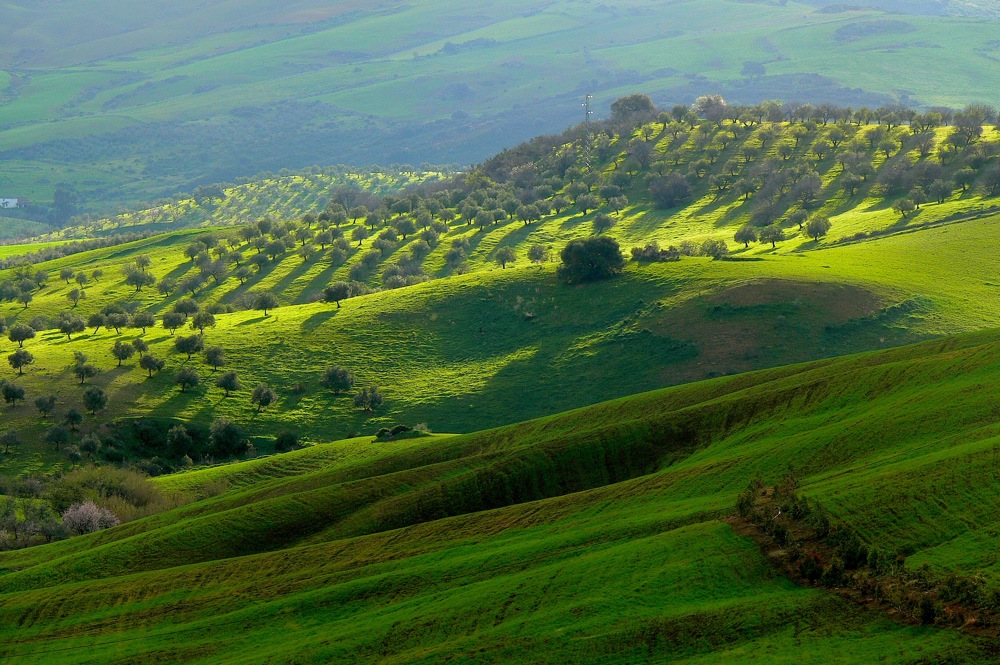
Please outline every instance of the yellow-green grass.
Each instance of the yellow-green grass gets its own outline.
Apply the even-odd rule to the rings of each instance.
[[[78,406],[83,387],[71,376],[72,351],[83,351],[103,372],[91,382],[106,388],[112,400],[99,420],[150,415],[190,419],[205,423],[222,414],[246,425],[257,438],[291,427],[312,441],[327,441],[397,422],[426,422],[436,431],[461,432],[546,414],[638,391],[725,374],[894,345],[938,335],[1000,325],[995,267],[981,240],[995,221],[985,218],[813,251],[764,254],[755,261],[715,261],[689,257],[673,263],[629,266],[620,279],[569,287],[556,280],[552,266],[491,267],[481,258],[477,272],[344,301],[341,307],[324,303],[302,304],[339,273],[324,258],[305,263],[295,255],[269,265],[243,287],[233,277],[198,294],[201,303],[228,302],[252,289],[273,288],[286,305],[264,316],[258,310],[217,316],[217,325],[205,332],[206,344],[225,348],[229,368],[237,370],[246,389],[226,399],[213,385],[215,374],[198,355],[190,361],[173,350],[173,337],[158,325],[143,336],[156,356],[168,360],[165,371],[149,379],[132,358],[119,369],[109,352],[115,341],[142,336],[137,329],[86,331],[68,339],[54,329],[25,344],[36,360],[21,377],[7,375],[28,389],[28,404],[5,410],[8,425],[23,432],[30,444],[4,463],[8,470],[44,469],[61,459],[38,442],[46,427],[29,404],[37,396],[51,393],[59,397],[59,411]],[[123,283],[118,267],[139,255],[150,255],[153,275],[181,277],[194,269],[181,250],[208,230],[188,230],[48,262],[50,281],[27,309],[14,303],[2,307],[11,323],[73,309],[65,294],[77,284],[59,281],[58,272],[64,265],[88,272],[102,266],[106,273],[75,310],[84,316],[116,301],[136,301],[154,314],[163,314],[184,293],[165,298],[150,287],[138,293]],[[323,369],[340,364],[354,371],[359,386],[380,385],[387,397],[386,406],[373,415],[354,409],[350,396],[335,396],[318,385]],[[258,414],[249,401],[249,389],[261,382],[272,384],[282,396],[277,405]],[[172,380],[184,364],[198,369],[204,383],[182,394]],[[3,356],[15,346],[4,341]]]
[[[633,662],[638,658],[691,662],[758,660],[762,662],[912,662],[918,659],[984,662],[991,646],[955,631],[900,625],[822,591],[797,588],[775,575],[751,542],[739,539],[720,520],[751,476],[772,483],[793,468],[804,492],[877,546],[909,552],[907,565],[930,564],[930,575],[984,573],[991,588],[1000,582],[991,572],[998,502],[990,480],[997,443],[994,379],[1000,370],[997,333],[990,332],[699,383],[625,398],[552,417],[475,434],[380,444],[362,440],[326,444],[284,456],[195,471],[159,481],[166,488],[200,497],[210,485],[222,494],[100,533],[0,556],[0,653],[9,662],[133,659],[149,662],[252,662],[302,660],[434,662],[447,658],[496,662]],[[974,550],[947,551],[955,542],[976,543]]]
[[[266,381],[282,395],[278,406],[257,414],[244,392],[223,399],[200,358],[189,361],[204,375],[201,387],[180,394],[172,380],[186,359],[172,351],[172,338],[160,328],[146,332],[154,354],[169,361],[165,373],[145,379],[133,360],[113,368],[109,349],[119,336],[107,330],[81,333],[72,341],[51,330],[27,344],[37,360],[20,379],[30,397],[56,393],[62,410],[78,405],[80,391],[70,375],[71,350],[83,351],[106,371],[94,381],[109,391],[112,403],[100,420],[147,415],[183,418],[205,423],[222,414],[246,425],[264,451],[275,432],[290,427],[314,441],[328,441],[397,422],[425,422],[438,431],[462,432],[521,420],[655,387],[914,341],[926,337],[999,325],[994,262],[982,246],[996,220],[992,201],[969,191],[902,220],[866,187],[852,200],[836,192],[839,169],[830,158],[816,165],[827,182],[820,209],[834,216],[834,231],[818,243],[785,223],[790,237],[774,249],[766,244],[739,251],[734,262],[687,258],[669,264],[631,265],[621,279],[570,288],[556,281],[552,262],[536,267],[525,261],[529,246],[547,244],[555,255],[570,240],[592,235],[591,217],[569,210],[527,225],[509,220],[479,230],[457,219],[422,264],[431,282],[345,301],[342,308],[315,302],[329,281],[346,278],[375,240],[353,245],[346,263],[337,265],[322,251],[306,262],[292,252],[266,264],[243,285],[234,276],[201,288],[196,295],[202,306],[235,303],[250,291],[272,290],[285,306],[264,317],[255,311],[218,316],[217,326],[207,331],[207,344],[223,346],[247,389]],[[123,245],[78,254],[42,264],[51,278],[26,309],[17,303],[0,306],[0,314],[20,323],[72,309],[67,295],[77,284],[59,281],[60,269],[106,272],[74,309],[84,316],[121,301],[161,315],[186,293],[163,296],[151,287],[138,292],[123,283],[121,267],[142,254],[150,258],[153,277],[181,279],[198,271],[182,250],[203,235],[233,236],[237,229],[207,228],[169,233]],[[626,248],[658,240],[663,247],[683,240],[728,237],[747,220],[743,202],[730,192],[717,199],[700,183],[692,203],[680,209],[662,211],[647,204],[640,177],[628,190],[633,202],[609,233]],[[230,222],[264,199],[295,206],[297,188],[316,189],[304,176],[290,176],[230,189],[223,216]],[[323,369],[342,364],[355,372],[359,386],[380,385],[389,400],[374,416],[354,409],[349,395],[335,397],[318,386]],[[46,426],[28,405],[9,409],[9,425],[25,433],[30,445],[6,464],[8,471],[48,468],[60,458],[38,445]],[[471,244],[464,275],[453,275],[443,256],[457,237]],[[408,236],[366,279],[378,287],[382,269],[408,252],[417,235]],[[499,247],[513,247],[518,259],[504,271],[492,261]],[[757,129],[730,143],[719,159],[734,157],[743,143],[759,141]],[[830,128],[820,127],[797,150],[802,159]],[[681,154],[681,164],[698,156],[690,137]],[[614,154],[599,168],[612,171],[624,156]],[[672,150],[668,134],[657,138],[659,151]],[[172,205],[181,216],[196,204],[182,201]],[[257,253],[250,245],[237,245],[247,259]],[[141,225],[143,219],[122,217],[118,222]],[[362,183],[377,188],[382,173]],[[640,130],[656,137],[659,124]],[[779,138],[792,129],[778,124]],[[341,227],[348,237],[356,224]]]

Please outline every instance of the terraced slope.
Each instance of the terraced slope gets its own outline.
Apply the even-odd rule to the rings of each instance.
[[[218,496],[90,536],[0,556],[0,653],[9,662],[137,659],[147,662],[290,662],[304,658],[348,662],[434,662],[449,658],[494,662],[742,661],[787,662],[923,661],[981,662],[994,656],[991,645],[951,630],[902,626],[821,590],[795,587],[775,574],[754,547],[719,521],[751,476],[772,483],[794,468],[804,493],[880,547],[908,553],[907,566],[928,563],[930,575],[983,574],[993,587],[1000,583],[992,566],[998,504],[992,479],[997,438],[994,380],[1000,368],[997,334],[984,332],[887,351],[690,384],[477,434],[377,444],[362,439],[323,445],[287,455],[161,479],[164,488],[197,496],[202,486],[231,484]]]

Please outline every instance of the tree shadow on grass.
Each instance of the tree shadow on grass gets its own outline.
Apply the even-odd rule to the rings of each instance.
[[[329,284],[334,274],[343,264],[336,264],[332,262],[306,285],[299,294],[293,300],[293,304],[303,304],[307,303],[310,296],[316,293],[320,293],[324,287]]]
[[[321,312],[314,314],[304,321],[301,326],[301,331],[308,334],[312,333],[322,325],[338,314],[338,310],[334,309],[329,311]]]
[[[294,268],[276,284],[270,290],[276,294],[283,294],[287,288],[310,269],[310,262],[306,261],[300,261],[299,265]]]
[[[262,316],[244,321],[237,324],[236,325],[240,326],[244,326],[251,325],[262,322],[272,317],[269,315],[267,316]]]
[[[277,268],[281,261],[269,261],[268,263],[261,265],[247,281],[224,294],[220,297],[219,302],[223,304],[230,304],[252,289]]]

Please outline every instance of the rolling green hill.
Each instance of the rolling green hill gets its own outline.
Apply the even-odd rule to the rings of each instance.
[[[754,545],[721,521],[751,476],[773,483],[794,468],[802,492],[881,549],[905,552],[907,567],[921,566],[932,579],[954,572],[982,575],[991,588],[997,585],[994,561],[997,500],[992,481],[997,440],[993,379],[1000,365],[996,332],[956,337],[904,348],[691,384],[477,434],[380,444],[361,439],[322,445],[278,457],[182,474],[162,479],[162,488],[195,496],[207,484],[230,489],[191,504],[89,536],[0,555],[0,654],[9,662],[140,660],[144,662],[283,662],[333,660],[344,662],[439,662],[442,658],[486,662],[789,662],[985,662],[995,656],[995,643],[950,629],[906,626],[820,589],[796,587],[775,573]]]
[[[73,352],[83,352],[101,372],[90,380],[110,395],[109,405],[86,429],[146,416],[182,419],[205,427],[219,416],[245,425],[259,451],[270,451],[275,434],[290,428],[314,443],[371,432],[386,425],[427,423],[434,431],[467,432],[553,413],[640,391],[723,375],[897,345],[946,334],[1000,326],[995,263],[982,246],[998,216],[987,185],[996,161],[991,127],[982,139],[947,155],[953,130],[940,127],[924,133],[845,124],[702,122],[689,131],[670,119],[591,137],[590,168],[584,144],[573,132],[499,155],[471,174],[432,183],[410,195],[386,195],[375,218],[337,208],[309,208],[309,201],[285,205],[342,219],[279,222],[266,237],[248,227],[183,229],[4,270],[0,282],[11,301],[0,305],[7,323],[30,323],[41,333],[24,346],[34,357],[23,376],[8,375],[28,393],[26,401],[6,408],[7,421],[26,441],[4,464],[10,470],[45,472],[66,465],[62,452],[40,442],[52,423],[38,416],[32,400],[51,393],[57,400],[56,419],[71,408],[82,409],[83,385],[73,377]],[[726,241],[730,261],[688,255],[669,262],[633,261],[619,279],[569,287],[556,278],[554,261],[528,262],[529,250],[546,246],[552,258],[571,240],[591,237],[599,214],[615,223],[606,233],[628,248],[652,243],[697,247],[703,240]],[[228,398],[214,385],[217,375],[198,353],[190,358],[174,349],[176,337],[193,333],[186,325],[173,335],[158,323],[149,329],[91,327],[67,337],[54,323],[62,312],[88,317],[116,305],[160,318],[190,296],[215,316],[204,343],[222,348],[245,388]],[[319,385],[324,369],[339,364],[354,373],[357,387],[378,386],[387,400],[374,414],[355,408],[351,394],[337,396]],[[236,219],[234,211],[294,187],[295,181],[244,185],[215,205],[222,222]],[[117,366],[111,346],[142,337],[167,369],[149,377],[134,357]],[[743,247],[730,241],[737,229],[758,223],[762,211],[780,227],[785,240]],[[672,209],[653,204],[655,183],[683,175],[691,191]],[[903,217],[892,204],[925,191],[928,172],[950,190]],[[335,304],[322,302],[324,287],[338,280],[353,281],[357,290],[384,289]],[[832,220],[828,235],[812,239],[794,220],[798,213]],[[261,382],[276,388],[279,402],[260,412],[250,403],[250,391]],[[139,291],[125,283],[122,268],[143,259],[151,285]],[[18,299],[18,286],[42,268],[49,273],[45,285],[32,291],[27,308]],[[251,307],[254,293],[275,292],[282,307],[265,315]],[[183,367],[200,373],[201,386],[181,392],[174,382]],[[520,219],[523,199],[549,210],[536,220]],[[147,217],[119,218],[123,230],[150,228]],[[580,210],[588,187],[599,196],[595,211]],[[503,269],[495,261],[501,248],[511,248],[516,258]],[[900,173],[909,188],[889,189],[886,176]],[[160,451],[135,453],[173,467]],[[854,163],[869,166],[852,190]],[[636,156],[644,144],[651,153],[644,168]],[[616,213],[608,206],[620,194],[628,201]],[[973,178],[962,187],[954,180],[967,171]],[[871,131],[883,131],[883,143],[868,140]],[[814,182],[806,200],[798,183]],[[353,234],[375,226],[367,239]],[[12,248],[7,264],[20,262]],[[86,295],[74,305],[74,289]]]
[[[119,2],[74,0],[55,4],[12,2],[0,7],[0,24],[9,26],[0,53],[0,153],[4,163],[0,192],[49,202],[60,183],[78,190],[85,210],[111,211],[119,203],[150,199],[262,171],[334,163],[471,163],[500,149],[583,118],[580,103],[590,93],[599,115],[619,96],[642,88],[667,107],[713,91],[747,104],[769,99],[875,106],[896,101],[927,106],[999,101],[990,84],[997,72],[994,22],[977,17],[884,14],[880,11],[804,4],[710,0],[694,3],[658,0],[591,3],[520,0],[472,10],[453,0],[435,0],[414,5],[397,2],[354,2],[333,7],[317,0],[281,3],[152,2],[142,15],[127,17]],[[742,76],[747,60],[763,65],[763,75]]]

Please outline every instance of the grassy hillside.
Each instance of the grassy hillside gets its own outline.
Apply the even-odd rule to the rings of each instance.
[[[6,408],[8,423],[26,439],[18,453],[4,461],[8,469],[42,472],[65,464],[62,453],[40,441],[51,424],[30,405],[48,393],[57,397],[56,419],[71,408],[80,409],[85,388],[73,376],[73,352],[83,352],[101,372],[89,381],[110,395],[108,408],[86,422],[85,433],[113,420],[146,416],[177,418],[207,426],[216,416],[228,417],[247,427],[259,451],[270,451],[272,435],[289,428],[312,441],[326,441],[397,424],[427,423],[434,431],[465,432],[522,420],[662,386],[889,346],[1000,324],[994,263],[981,244],[998,216],[985,184],[993,167],[991,132],[954,156],[943,157],[952,129],[930,131],[931,147],[922,157],[914,136],[894,128],[894,148],[876,148],[865,138],[874,127],[837,124],[700,125],[675,137],[672,121],[657,121],[627,133],[595,137],[590,172],[581,171],[581,145],[559,136],[542,156],[503,154],[470,176],[435,185],[409,198],[387,195],[383,214],[347,216],[327,230],[345,235],[339,241],[321,237],[330,221],[278,223],[269,235],[248,239],[247,228],[189,228],[0,272],[15,297],[0,308],[9,323],[32,323],[41,333],[24,347],[35,357],[22,376],[7,375],[28,392],[26,402]],[[528,262],[529,249],[543,245],[554,257],[567,242],[594,235],[594,219],[603,213],[616,222],[606,233],[627,248],[657,241],[663,247],[723,239],[732,251],[731,261],[689,256],[662,263],[632,262],[619,279],[569,287],[555,277],[554,261]],[[244,389],[227,398],[214,385],[217,375],[199,353],[190,358],[174,349],[176,337],[193,333],[186,325],[174,335],[162,327],[85,330],[69,338],[52,323],[65,311],[85,317],[117,305],[160,318],[192,295],[216,320],[205,332],[206,346],[222,346]],[[915,175],[909,191],[886,191],[883,176],[905,167],[918,174],[935,167],[940,182],[972,169],[974,180],[903,216],[891,204],[922,192]],[[338,364],[354,372],[357,387],[380,386],[387,400],[374,414],[355,408],[351,393],[337,396],[319,385],[323,370]],[[565,196],[563,207],[522,222],[514,216],[480,223],[478,213],[527,196],[548,206]],[[132,357],[118,367],[111,346],[141,337],[168,366],[150,378]],[[731,241],[736,230],[757,222],[761,211],[776,217],[786,239],[745,248]],[[654,206],[649,182],[686,173],[690,194],[673,209]],[[321,302],[323,289],[337,279],[384,290],[334,304]],[[786,174],[818,183],[807,205],[799,195],[768,193]],[[817,240],[799,228],[793,217],[799,211],[833,220],[829,233]],[[123,266],[146,259],[152,285],[138,291],[124,282]],[[18,285],[42,268],[49,278],[25,306],[15,298]],[[258,413],[248,398],[262,381],[278,391],[278,403]],[[249,307],[256,292],[275,292],[282,306],[265,315]],[[869,161],[871,171],[852,193],[845,186],[858,155]],[[587,214],[571,203],[574,190],[582,202],[585,181],[603,196]],[[197,370],[202,385],[182,392],[174,381],[183,367]],[[518,158],[531,161],[534,180],[505,182],[505,170],[519,174]],[[219,206],[227,211],[259,188],[247,184]],[[844,134],[836,151],[816,155],[836,129]],[[494,261],[500,248],[513,248],[516,260],[502,268]],[[706,142],[720,147],[714,164],[699,159]],[[634,157],[640,143],[654,151],[645,169]],[[84,274],[84,298],[74,305],[69,297]],[[735,184],[749,179],[759,183],[744,197]],[[616,213],[608,207],[617,193],[629,201]],[[375,227],[368,238],[353,239],[356,231]],[[465,248],[454,260],[455,242]]]
[[[87,238],[112,235],[124,232],[162,231],[197,226],[242,225],[267,217],[278,219],[296,219],[312,212],[326,208],[332,194],[341,189],[356,192],[358,196],[380,198],[419,184],[428,185],[449,176],[450,172],[434,171],[401,171],[391,168],[373,167],[364,172],[358,168],[335,167],[322,169],[315,168],[299,173],[284,172],[280,175],[260,176],[238,184],[204,186],[195,189],[195,194],[165,199],[149,207],[140,207],[108,217],[92,218],[82,223],[46,233],[46,226],[35,225],[35,232],[25,235],[53,239]]]
[[[9,661],[288,662],[305,658],[349,662],[435,662],[447,658],[494,662],[760,661],[765,662],[985,662],[994,645],[956,631],[898,624],[819,589],[796,587],[774,573],[755,547],[720,521],[751,476],[773,483],[794,468],[804,493],[883,549],[906,552],[908,567],[928,563],[928,575],[981,574],[994,586],[996,497],[990,481],[997,440],[993,379],[1000,367],[996,333],[951,338],[900,349],[715,380],[627,398],[531,422],[466,436],[377,444],[356,440],[323,445],[283,456],[163,478],[164,488],[197,496],[206,485],[230,488],[209,499],[89,536],[0,556],[0,608],[4,658]]]
[[[0,23],[10,27],[0,53],[0,153],[6,165],[0,191],[48,202],[59,182],[74,185],[88,206],[106,211],[119,202],[141,200],[270,169],[332,163],[469,163],[535,135],[581,119],[580,101],[590,93],[600,115],[616,97],[642,88],[662,104],[689,103],[699,94],[718,91],[746,104],[770,98],[876,106],[896,101],[917,105],[961,105],[970,100],[998,102],[990,82],[996,73],[994,23],[980,18],[892,15],[873,10],[821,9],[802,3],[743,3],[709,0],[693,4],[662,1],[588,3],[521,0],[471,11],[452,0],[437,0],[418,4],[358,2],[334,8],[316,0],[280,5],[258,2],[251,8],[225,0],[202,3],[153,2],[143,15],[126,19],[118,1],[71,1],[49,6],[15,1],[0,8]],[[764,76],[743,77],[747,60],[764,65]]]

